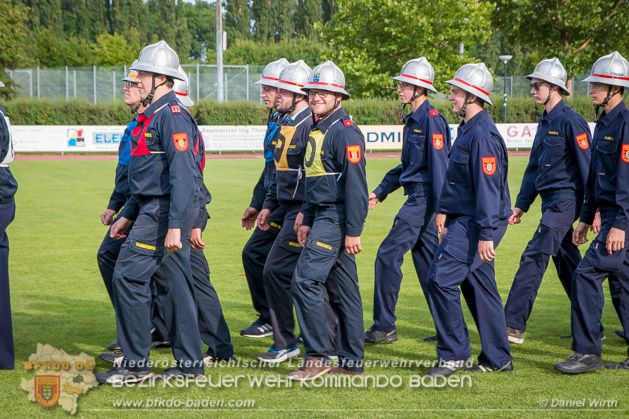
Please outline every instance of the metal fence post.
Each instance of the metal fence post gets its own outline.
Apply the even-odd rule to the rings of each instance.
[[[113,99],[114,103],[116,100],[116,83],[115,70],[113,70],[112,73],[112,83]]]
[[[199,64],[197,61],[196,66],[196,94],[197,104],[200,100],[200,87],[199,68]]]
[[[97,102],[97,90],[96,71],[96,67],[97,66],[93,65],[93,103],[96,104]]]
[[[38,65],[37,67],[37,72],[36,70],[37,78],[37,98],[39,99],[41,98],[40,93],[40,69]]]
[[[74,95],[73,95],[76,100],[77,95],[76,93],[77,89],[77,85],[76,70],[73,70],[73,87]]]
[[[68,66],[65,66],[65,85],[66,97],[66,101],[70,100],[69,99],[69,81]]]
[[[246,98],[248,102],[250,98],[249,85],[249,64],[247,64],[246,67]]]

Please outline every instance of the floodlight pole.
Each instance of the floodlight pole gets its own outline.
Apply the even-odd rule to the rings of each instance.
[[[506,90],[507,68],[507,62],[512,59],[512,55],[500,55],[499,58],[504,64],[504,72],[503,95],[504,99],[503,104],[503,122],[507,124],[507,94]]]
[[[217,99],[220,104],[224,101],[224,90],[223,85],[224,81],[223,68],[223,34],[222,27],[221,4],[221,0],[216,0],[216,46],[217,68]]]

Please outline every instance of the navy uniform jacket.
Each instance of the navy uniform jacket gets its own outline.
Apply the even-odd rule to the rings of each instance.
[[[137,202],[147,199],[170,197],[168,228],[181,228],[194,202],[198,189],[197,185],[199,172],[195,154],[199,151],[199,131],[196,123],[188,111],[178,103],[175,93],[171,91],[157,100],[138,116],[138,124],[132,133],[131,157],[129,167],[129,185],[133,200]]]
[[[507,148],[493,121],[485,109],[466,122],[459,124],[457,137],[452,149],[439,206],[437,212],[448,215],[447,220],[460,216],[472,216],[479,227],[479,240],[493,240],[493,231],[499,227],[500,221],[508,218],[511,213],[511,204],[507,180],[508,164]]]
[[[212,198],[211,194],[204,182],[204,172],[206,160],[205,149],[205,144],[201,132],[199,132],[199,138],[198,147],[195,151],[198,174],[197,179],[198,193],[199,213],[195,222],[192,228],[204,228],[209,217],[206,206],[211,202]]]
[[[304,158],[309,135],[312,130],[313,121],[310,109],[306,107],[292,119],[285,124],[281,125],[279,134],[276,138],[276,143],[274,153],[275,175],[272,179],[263,207],[272,211],[281,206],[289,207],[303,204],[304,198],[304,181],[305,177]]]
[[[131,152],[131,132],[137,125],[137,116],[134,116],[133,120],[128,123],[119,146],[118,153],[118,164],[116,168],[115,183],[114,189],[111,195],[107,209],[110,209],[117,213],[122,208],[129,197],[130,193],[128,178],[128,169]]]
[[[303,225],[311,227],[314,220],[315,208],[336,205],[344,205],[346,220],[346,235],[354,237],[360,236],[367,213],[368,201],[364,151],[365,145],[364,137],[359,128],[355,125],[341,107],[325,120],[319,122],[314,126],[308,141],[304,162],[306,169],[306,179],[305,183],[306,203],[304,207],[304,216]]]
[[[3,208],[11,206],[14,201],[14,196],[17,190],[18,185],[9,168],[9,164],[13,157],[13,149],[11,141],[11,135],[9,127],[6,120],[5,121],[6,112],[0,104],[0,207]]]
[[[607,114],[603,113],[597,122],[594,133],[591,163],[585,193],[585,199],[580,218],[582,222],[591,225],[596,211],[600,209],[601,213],[615,213],[615,219],[611,226],[626,231],[629,225],[629,111],[621,101],[612,111]]]
[[[412,194],[416,186],[421,183],[432,184],[433,192],[433,198],[436,202],[442,189],[448,162],[448,155],[451,147],[451,143],[449,126],[445,118],[426,100],[416,111],[404,117],[403,146],[401,157],[401,164],[389,171],[374,192],[380,201],[386,199],[387,195],[402,186],[406,195]]]
[[[520,190],[515,206],[527,212],[537,195],[570,198],[576,198],[580,202],[582,198],[589,168],[591,135],[589,127],[585,119],[579,114],[567,106],[562,100],[547,114],[545,110],[542,118],[539,122],[528,165],[525,171]]]
[[[274,112],[269,119],[264,141],[264,149],[265,165],[262,173],[254,189],[252,199],[249,206],[254,208],[259,211],[262,209],[265,198],[270,186],[271,181],[275,174],[275,165],[273,155],[276,143],[276,138],[279,133],[280,123],[286,120],[285,115]]]

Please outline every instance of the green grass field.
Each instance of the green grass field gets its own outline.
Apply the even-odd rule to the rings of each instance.
[[[629,372],[605,370],[577,376],[561,375],[552,366],[571,353],[569,341],[557,337],[570,331],[570,306],[551,263],[529,322],[524,346],[513,346],[515,372],[510,374],[472,374],[471,388],[411,388],[411,376],[426,374],[428,367],[368,367],[365,374],[401,377],[401,386],[391,382],[387,387],[344,388],[254,387],[245,378],[237,388],[115,388],[100,386],[79,397],[79,417],[229,416],[234,417],[380,417],[455,416],[460,417],[501,416],[598,416],[629,414]],[[18,159],[11,167],[20,185],[17,197],[17,217],[8,230],[11,242],[11,291],[17,367],[12,371],[0,371],[0,417],[67,416],[59,406],[47,410],[27,399],[27,393],[20,388],[21,378],[32,378],[33,373],[24,370],[24,362],[36,349],[37,343],[48,344],[72,354],[85,352],[96,357],[115,336],[114,314],[96,264],[96,252],[106,228],[99,223],[99,213],[106,207],[113,182],[115,161],[26,161]],[[262,167],[262,160],[208,160],[205,178],[214,198],[209,210],[212,218],[205,233],[206,253],[212,272],[212,281],[220,296],[238,359],[252,361],[272,344],[271,339],[246,339],[237,333],[255,317],[241,263],[241,251],[250,233],[240,227],[240,216],[249,202],[251,191]],[[435,344],[422,342],[421,337],[434,333],[432,321],[409,257],[403,268],[405,275],[397,308],[399,341],[389,345],[366,346],[365,360],[435,360]],[[404,197],[399,191],[369,213],[362,240],[364,250],[357,258],[366,329],[371,323],[373,288],[373,265],[378,246],[385,236]],[[522,224],[510,228],[497,251],[496,276],[503,302],[507,296],[520,256],[539,221],[539,204],[524,217]],[[115,400],[145,400],[149,397],[166,399],[222,399],[227,404],[220,408],[171,408],[151,409],[114,407]],[[610,303],[604,309],[603,321],[608,336],[603,345],[603,361],[616,362],[626,358],[626,344],[612,332],[620,325]],[[205,373],[217,382],[219,375],[282,376],[296,368],[282,365],[268,368],[208,368]],[[370,190],[374,188],[387,170],[397,163],[394,159],[368,159],[367,167]],[[517,194],[527,158],[511,157],[510,184],[513,198]],[[474,355],[480,351],[479,336],[465,307]],[[227,407],[228,400],[255,400],[254,407],[242,408]],[[567,401],[584,400],[585,407],[560,408],[552,406]],[[170,350],[162,349],[151,352],[155,359],[171,360]],[[590,406],[598,400],[612,400],[611,407]],[[97,372],[109,367],[97,358]]]

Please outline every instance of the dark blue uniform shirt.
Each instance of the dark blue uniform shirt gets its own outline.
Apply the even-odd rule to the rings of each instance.
[[[549,113],[545,111],[539,123],[530,156],[529,162],[524,174],[520,190],[515,206],[527,212],[538,194],[544,197],[553,197],[576,199],[581,202],[589,168],[591,135],[589,127],[585,119],[579,114],[566,106],[562,99]]]
[[[433,194],[433,200],[437,200],[442,189],[448,162],[448,156],[451,146],[450,131],[446,119],[426,100],[416,111],[404,117],[403,146],[401,157],[401,164],[389,171],[374,192],[380,201],[386,199],[387,195],[402,186],[406,195],[411,195],[417,185],[423,183],[432,184]]]
[[[263,207],[272,211],[281,206],[289,207],[302,204],[304,200],[304,182],[305,178],[304,165],[304,154],[313,123],[311,110],[307,107],[281,126],[279,134],[276,139],[276,144],[274,152],[275,175],[272,179]]]
[[[436,212],[446,214],[449,219],[459,216],[472,216],[479,227],[479,240],[493,240],[493,231],[499,227],[500,221],[508,218],[511,213],[511,204],[507,180],[508,168],[507,148],[493,121],[485,109],[466,122],[459,124],[457,137],[452,149],[439,206]]]
[[[598,208],[602,213],[614,212],[615,216],[613,227],[623,230],[627,230],[629,217],[629,112],[623,101],[607,114],[603,113],[597,122],[594,132],[592,158],[585,193],[585,199],[580,218],[582,222],[591,225],[595,214]]]
[[[308,140],[304,162],[306,169],[306,179],[305,183],[306,203],[304,207],[304,216],[303,225],[312,226],[314,218],[314,212],[317,207],[324,207],[336,205],[344,205],[346,221],[346,235],[354,237],[360,236],[367,213],[368,199],[364,154],[365,144],[363,134],[342,109],[336,111],[326,119],[318,122],[314,127]]]
[[[195,153],[198,149],[199,135],[198,126],[188,111],[178,103],[175,93],[171,91],[157,100],[138,116],[138,124],[132,132],[133,136],[129,169],[129,184],[133,199],[138,202],[146,199],[170,197],[169,215],[169,228],[181,228],[192,206],[197,193],[198,170]]]
[[[18,186],[17,182],[13,176],[8,166],[6,167],[0,167],[0,207],[7,207],[13,204],[15,194],[17,190]],[[4,160],[8,153],[12,151],[11,142],[11,135],[5,119],[6,112],[0,104],[0,163]]]
[[[128,178],[128,168],[131,152],[131,132],[137,125],[137,116],[134,116],[133,120],[128,123],[119,145],[118,154],[118,164],[116,168],[115,183],[114,189],[111,195],[107,208],[117,212],[122,208],[129,197],[130,193]]]

